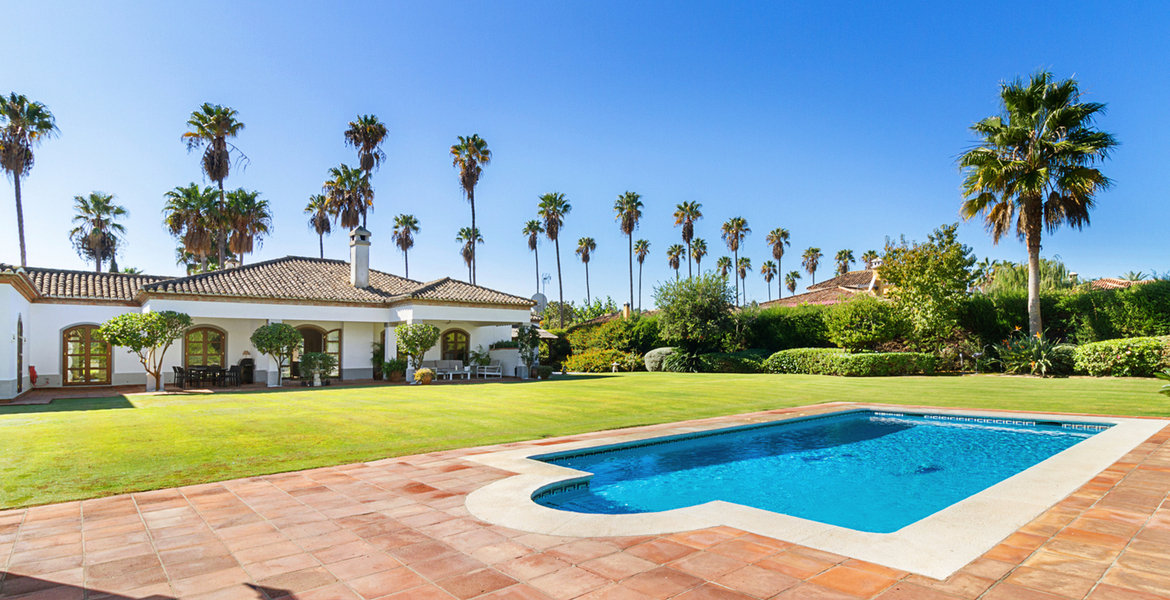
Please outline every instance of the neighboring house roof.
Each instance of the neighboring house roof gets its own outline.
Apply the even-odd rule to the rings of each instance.
[[[1117,278],[1101,278],[1091,282],[1089,286],[1091,290],[1107,290],[1128,288],[1134,285],[1138,285],[1150,283],[1154,280],[1129,280]]]
[[[424,283],[371,269],[369,273],[370,286],[356,289],[350,282],[350,265],[346,261],[298,257],[285,257],[231,269],[178,278],[137,275],[108,274],[50,269],[28,268],[24,271],[42,297],[56,299],[136,301],[139,294],[226,297],[291,301],[384,304],[400,300],[412,299],[479,304],[498,304],[528,307],[534,303],[528,299],[446,278]],[[15,268],[8,265],[0,265],[0,272]]]
[[[602,324],[621,317],[623,312],[618,311],[617,312],[607,313],[591,319],[572,324],[568,329],[573,330],[588,326]],[[658,309],[642,311],[639,315],[643,316],[655,316],[659,311]]]
[[[786,307],[793,307],[805,304],[818,305],[828,305],[840,303],[857,294],[866,293],[862,290],[854,290],[847,288],[833,288],[829,289],[817,289],[804,293],[758,304],[760,308]]]
[[[167,279],[166,277],[143,275],[108,273],[98,273],[90,271],[76,271],[30,267],[25,267],[25,275],[36,289],[41,297],[59,299],[133,301],[136,293],[145,285]],[[0,272],[15,271],[20,267],[0,263]]]
[[[874,270],[859,270],[857,271],[851,271],[824,281],[808,286],[808,291],[836,288],[844,288],[869,289],[874,279]]]

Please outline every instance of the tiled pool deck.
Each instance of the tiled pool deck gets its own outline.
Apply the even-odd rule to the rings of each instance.
[[[80,600],[84,598],[329,599],[386,599],[603,600],[869,599],[908,600],[1091,598],[1095,600],[1170,599],[1170,433],[1168,426],[1074,493],[947,579],[940,581],[724,527],[654,537],[574,538],[530,534],[476,520],[463,508],[466,494],[510,474],[466,459],[469,455],[534,445],[543,447],[612,435],[606,432],[515,444],[443,452],[33,508],[0,512],[0,597],[33,600]],[[694,422],[733,424],[746,415]],[[838,410],[851,404],[831,404],[814,410]],[[642,428],[651,431],[675,427],[678,423]],[[767,413],[809,412],[807,407]]]

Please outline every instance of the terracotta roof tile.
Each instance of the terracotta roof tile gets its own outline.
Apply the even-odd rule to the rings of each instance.
[[[852,288],[868,289],[873,279],[873,270],[859,270],[857,271],[851,271],[836,277],[808,286],[809,291],[843,287]]]
[[[865,293],[846,289],[835,288],[833,289],[819,289],[781,299],[760,303],[760,308],[788,307],[799,306],[803,304],[822,305],[828,305],[840,303],[855,295]]]
[[[1091,282],[1089,287],[1093,290],[1108,290],[1129,288],[1134,285],[1138,285],[1150,283],[1154,280],[1142,280],[1136,281],[1117,278],[1101,278]]]
[[[409,298],[429,300],[511,305],[524,308],[533,305],[529,299],[446,278],[427,283],[423,283],[375,270],[370,270],[370,285],[366,288],[356,288],[350,284],[350,267],[347,261],[297,257],[286,257],[227,270],[176,278],[154,276],[113,274],[38,268],[25,268],[27,276],[42,295],[51,298],[132,301],[140,290],[149,293],[240,297],[247,298],[355,303],[384,303]],[[0,264],[0,272],[17,269],[13,266]]]
[[[28,278],[41,295],[48,298],[65,299],[131,301],[139,289],[145,285],[168,279],[160,276],[101,273],[30,267],[24,269]],[[15,271],[18,267],[0,263],[0,272],[11,270]]]

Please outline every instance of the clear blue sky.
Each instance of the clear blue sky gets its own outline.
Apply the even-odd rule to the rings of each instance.
[[[646,305],[654,283],[671,276],[664,251],[680,237],[669,216],[679,201],[700,201],[706,216],[696,228],[712,249],[709,265],[720,255],[719,223],[740,214],[754,229],[743,250],[757,268],[768,257],[764,235],[777,225],[791,229],[793,245],[782,269],[797,269],[801,250],[816,245],[827,255],[817,280],[831,276],[831,255],[841,248],[880,250],[887,235],[922,239],[939,224],[958,221],[960,175],[954,159],[974,142],[967,126],[997,111],[998,82],[1045,68],[1059,77],[1077,76],[1090,100],[1109,103],[1100,125],[1123,143],[1105,169],[1117,186],[1101,196],[1088,230],[1062,230],[1046,238],[1043,249],[1085,276],[1113,276],[1128,270],[1170,269],[1166,248],[1170,110],[1170,3],[821,3],[481,2],[350,3],[212,2],[18,2],[6,7],[7,29],[0,87],[45,103],[57,117],[61,135],[41,146],[23,190],[30,265],[86,269],[67,241],[73,196],[99,190],[114,194],[130,211],[128,244],[119,263],[159,274],[180,274],[160,213],[164,191],[201,179],[198,154],[188,154],[180,139],[189,113],[205,101],[237,108],[247,128],[235,142],[252,161],[245,171],[234,171],[225,185],[259,190],[275,209],[275,233],[248,262],[290,255],[317,256],[317,240],[301,212],[309,195],[319,192],[328,168],[357,160],[341,137],[347,121],[373,112],[389,126],[388,161],[373,177],[377,203],[370,220],[373,267],[402,274],[402,257],[389,243],[393,215],[413,212],[423,227],[410,260],[414,278],[466,277],[454,237],[471,220],[447,152],[457,135],[480,134],[496,155],[477,191],[478,220],[486,242],[480,251],[480,283],[527,296],[535,290],[533,258],[519,232],[543,192],[562,191],[574,206],[561,236],[566,299],[585,297],[584,269],[572,253],[579,236],[593,236],[598,246],[591,268],[593,294],[628,297],[626,242],[613,218],[612,201],[626,189],[642,193],[646,214],[637,235],[653,242],[645,270]],[[979,256],[1022,261],[1026,250],[1012,238],[994,248],[979,223],[968,223],[960,236]],[[12,186],[0,186],[0,262],[19,262]],[[348,257],[346,235],[338,232],[326,240],[327,257]],[[541,271],[556,274],[552,244],[540,247]],[[757,274],[746,285],[751,299],[766,300],[765,284]]]

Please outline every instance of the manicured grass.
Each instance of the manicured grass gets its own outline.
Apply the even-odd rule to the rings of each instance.
[[[0,507],[18,507],[385,458],[424,452],[835,401],[849,401],[1145,416],[1170,416],[1170,400],[1155,393],[1159,382],[1147,379],[1041,379],[1000,377],[847,378],[808,376],[638,373],[632,374],[564,377],[542,382],[433,386],[386,386],[206,395],[139,396],[54,401],[51,405],[0,407]]]

